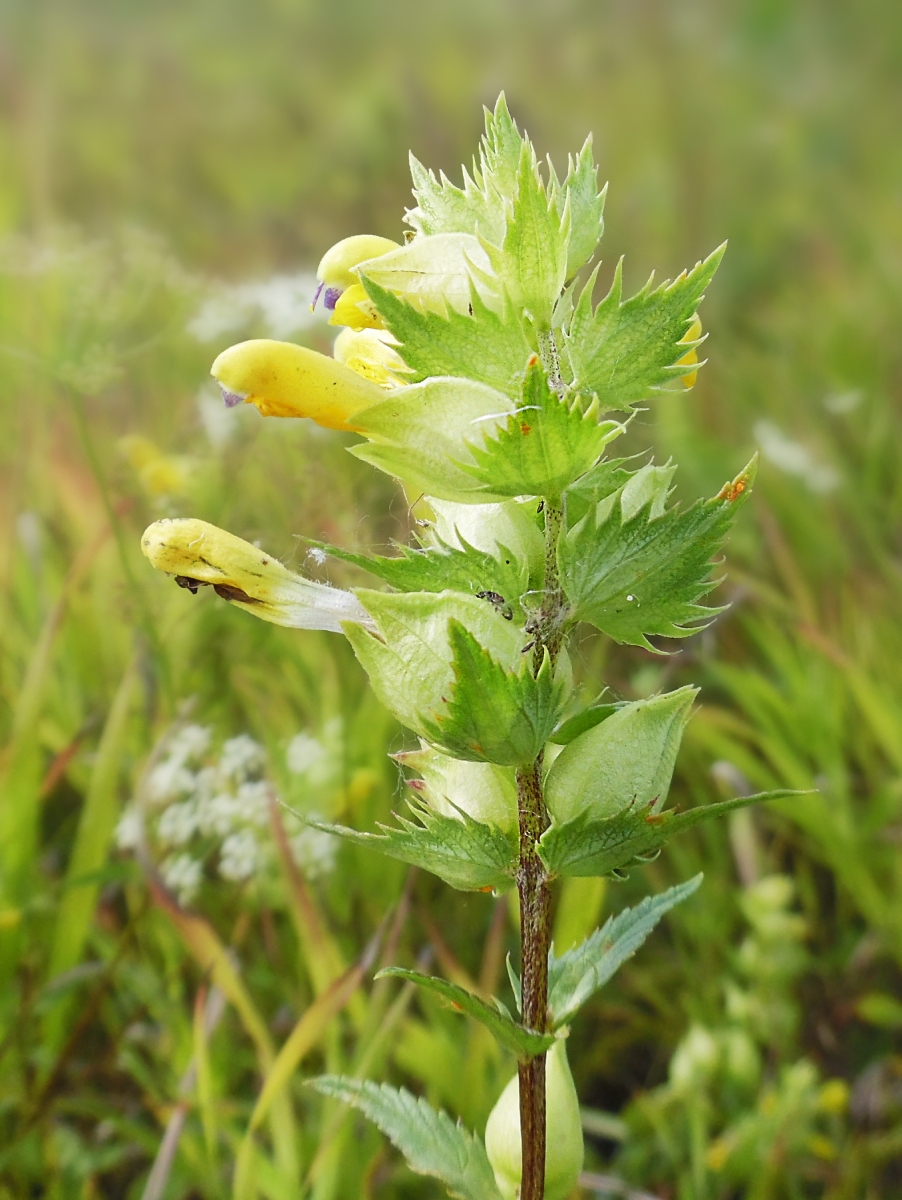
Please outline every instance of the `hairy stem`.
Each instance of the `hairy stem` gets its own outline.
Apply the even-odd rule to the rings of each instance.
[[[521,925],[522,1017],[526,1027],[543,1032],[547,1023],[548,957],[550,938],[550,891],[544,868],[536,849],[537,842],[549,823],[543,797],[541,768],[542,760],[540,755],[533,764],[517,772],[519,815],[520,857],[517,881],[520,903]],[[546,1140],[545,1055],[540,1055],[519,1065],[520,1120],[523,1168],[520,1200],[543,1200]]]
[[[527,1027],[543,1033],[547,1025],[548,985],[548,958],[550,943],[550,889],[546,871],[537,851],[538,842],[550,823],[543,796],[542,753],[532,764],[517,771],[519,827],[519,862],[517,878],[521,918],[522,1020]],[[546,1146],[546,1110],[545,1055],[540,1055],[519,1065],[519,1086],[522,1164],[520,1200],[543,1200]],[[554,667],[562,644],[564,600],[557,569],[557,546],[563,520],[562,508],[545,501],[545,580],[543,604],[535,619],[536,642],[533,663],[536,672],[541,667],[546,649]]]

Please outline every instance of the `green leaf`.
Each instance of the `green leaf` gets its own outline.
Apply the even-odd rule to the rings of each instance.
[[[637,907],[624,909],[579,945],[558,958],[552,952],[549,956],[549,1010],[555,1030],[569,1023],[585,1002],[610,979],[619,968],[643,943],[666,912],[695,892],[703,881],[702,873],[694,878],[659,895],[646,897]]]
[[[502,247],[483,242],[495,274],[501,281],[505,292],[511,299],[518,318],[524,311],[534,326],[550,328],[553,308],[563,288],[567,275],[568,244],[570,235],[570,208],[566,198],[560,213],[546,189],[541,177],[533,148],[529,143],[521,143],[516,187],[508,194],[514,197]]]
[[[654,498],[636,515],[627,520],[623,510],[623,491],[602,503],[569,529],[559,544],[558,559],[562,586],[572,607],[572,618],[589,622],[619,642],[653,648],[647,636],[686,637],[704,627],[718,611],[697,603],[718,581],[711,577],[711,560],[732,525],[739,507],[747,498],[756,467],[754,458],[747,468],[711,500],[699,502],[684,512],[675,507],[656,517]]]
[[[672,836],[686,829],[759,801],[812,794],[806,791],[778,789],[746,797],[739,797],[692,809],[683,813],[672,811],[655,813],[649,804],[644,810],[633,807],[608,818],[597,820],[587,810],[563,824],[554,824],[545,832],[538,846],[539,855],[550,874],[568,876],[618,876],[624,869],[653,857]]]
[[[555,1040],[554,1035],[537,1033],[515,1022],[497,1008],[462,988],[445,980],[398,967],[389,967],[379,972],[376,978],[387,976],[404,979],[441,996],[456,1009],[466,1013],[486,1026],[501,1045],[515,1054],[519,1060],[523,1061],[550,1050]]]
[[[546,803],[553,819],[559,823],[568,821],[583,811],[589,811],[595,819],[609,817],[626,809],[657,812],[664,806],[682,736],[697,689],[684,687],[673,692],[623,705],[615,713],[571,741],[551,765],[545,784]]]
[[[515,619],[522,619],[524,614],[518,598],[528,589],[528,566],[514,557],[513,552],[499,546],[500,558],[471,546],[461,536],[462,550],[440,541],[437,545],[419,548],[397,546],[397,557],[370,556],[311,540],[310,544],[321,549],[333,557],[365,569],[399,591],[439,592],[449,590],[472,594],[494,604],[504,616],[509,609]]]
[[[697,365],[679,367],[677,363],[696,343],[681,343],[725,251],[725,243],[694,269],[653,289],[651,279],[636,295],[622,302],[622,260],[618,265],[609,293],[593,311],[592,292],[597,276],[597,268],[582,291],[565,338],[574,378],[574,387],[589,395],[597,395],[603,410],[627,409],[653,392],[696,370]]]
[[[597,184],[597,169],[593,161],[591,133],[576,158],[568,155],[568,172],[562,184],[559,184],[549,160],[552,192],[558,214],[563,215],[565,205],[569,202],[571,223],[567,254],[566,276],[569,280],[594,254],[604,230],[603,215],[607,186],[599,192]]]
[[[454,688],[444,699],[445,707],[424,721],[426,738],[458,758],[507,766],[521,766],[535,760],[555,725],[560,708],[562,687],[556,679],[547,655],[537,675],[533,677],[530,660],[524,656],[515,672],[496,660],[462,623],[452,620],[449,624],[450,643],[453,653]]]
[[[357,1109],[373,1122],[404,1156],[407,1163],[414,1172],[440,1179],[455,1200],[502,1200],[481,1139],[466,1130],[442,1111],[435,1110],[423,1099],[418,1099],[404,1089],[338,1076],[322,1076],[307,1083],[321,1094],[337,1099]]]
[[[406,220],[420,234],[427,235],[455,232],[477,234],[496,245],[502,245],[506,226],[506,199],[514,193],[523,140],[508,110],[502,93],[493,112],[485,110],[486,131],[481,143],[479,158],[473,165],[472,176],[464,169],[464,187],[459,188],[442,175],[438,178],[411,156],[410,164],[417,206],[406,213]]]
[[[381,834],[358,831],[345,826],[320,822],[298,813],[299,818],[314,828],[375,849],[398,860],[428,870],[457,890],[505,892],[512,886],[517,867],[518,849],[516,834],[475,820],[461,809],[453,818],[432,811],[427,804],[413,801],[409,806],[416,820],[394,814],[401,828],[380,825]]]
[[[351,453],[431,496],[454,501],[480,503],[507,498],[474,479],[462,463],[471,464],[469,444],[507,420],[507,415],[515,408],[512,399],[483,384],[456,378],[440,378],[397,389],[355,418],[355,425],[371,442],[351,447]]]
[[[534,495],[558,501],[564,489],[596,463],[606,445],[624,431],[624,425],[615,421],[598,422],[598,403],[584,405],[579,396],[561,399],[551,389],[536,355],[529,360],[523,382],[522,402],[504,423],[498,423],[482,445],[472,444],[469,451],[476,465],[464,468],[486,488],[509,496]]]
[[[632,478],[633,472],[623,467],[624,459],[612,459],[599,462],[567,488],[565,494],[565,513],[568,529],[578,523],[590,510],[594,510],[600,502],[621,489]]]
[[[506,200],[515,193],[523,146],[528,144],[522,136],[508,109],[503,91],[499,96],[493,112],[485,111],[486,131],[480,146],[480,158],[478,170],[474,172],[484,190]]]
[[[460,312],[453,308],[443,315],[430,311],[421,311],[366,276],[361,281],[388,329],[400,344],[395,349],[414,373],[415,382],[437,376],[461,376],[484,384],[510,396],[518,396],[525,364],[534,349],[521,323],[510,315],[508,304],[499,313],[487,306],[474,286],[471,291],[468,309]]]
[[[523,631],[507,620],[487,601],[457,592],[380,593],[359,588],[357,596],[376,623],[379,636],[369,633],[361,626],[346,621],[344,630],[379,699],[404,725],[435,742],[437,722],[444,719],[453,693],[459,686],[459,666],[455,658],[462,629],[466,629],[481,652],[485,647],[503,676],[522,666]],[[491,687],[497,688],[497,680],[491,676]],[[457,756],[473,758],[473,753]]]

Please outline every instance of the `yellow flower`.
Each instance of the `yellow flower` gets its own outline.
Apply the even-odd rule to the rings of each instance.
[[[190,482],[192,465],[190,459],[164,455],[150,439],[139,435],[127,435],[120,439],[119,444],[142,486],[148,494],[154,497],[183,494]]]
[[[356,622],[371,630],[375,629],[375,624],[352,593],[309,580],[290,571],[280,562],[246,541],[209,523],[193,518],[159,520],[148,526],[142,537],[142,550],[155,568],[174,576],[178,585],[195,593],[201,586],[211,586],[218,595],[262,619],[282,626],[342,632],[342,622]]]
[[[409,369],[394,347],[398,342],[386,331],[372,329],[356,330],[347,327],[337,337],[333,350],[335,360],[383,388],[398,387],[403,381],[397,376],[409,373]]]
[[[264,416],[307,417],[328,428],[346,430],[354,428],[352,418],[358,412],[384,399],[383,389],[353,370],[332,358],[296,344],[257,338],[234,345],[216,357],[210,372],[220,385],[226,405],[230,407],[241,402],[253,403]]]
[[[335,304],[333,313],[329,320],[329,325],[346,326],[354,330],[373,329],[384,329],[382,320],[375,306],[368,296],[362,284],[356,282],[342,292]]]
[[[400,248],[398,243],[375,235],[355,235],[339,241],[323,256],[317,270],[317,277],[320,284],[311,306],[313,309],[322,294],[325,309],[335,310],[343,298],[344,293],[356,286],[359,291],[342,306],[342,311],[353,319],[345,321],[339,317],[333,318],[332,324],[348,324],[354,328],[377,327],[382,325],[359,282],[356,269],[359,264]],[[365,319],[355,308],[362,299],[369,306],[365,313]]]
[[[702,325],[700,319],[696,315],[686,333],[678,344],[681,344],[698,341],[702,334]],[[675,366],[689,366],[699,363],[698,355],[695,346],[678,360]],[[697,369],[681,377],[681,382],[686,389],[692,388],[696,382],[698,373]]]

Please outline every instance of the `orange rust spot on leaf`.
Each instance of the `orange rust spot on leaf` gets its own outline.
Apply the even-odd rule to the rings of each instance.
[[[480,754],[485,754],[484,750],[479,743],[473,743],[471,748],[476,752]]]
[[[663,814],[650,814],[644,818],[645,823],[652,825],[658,825],[662,823],[664,819]]]
[[[716,498],[720,500],[725,500],[729,502],[735,502],[744,492],[749,484],[746,478],[741,477],[725,485]]]
[[[534,353],[528,358],[527,367],[530,368],[535,366],[538,364],[539,360],[538,354]]]
[[[525,436],[529,435],[531,432],[531,426],[525,422],[520,423],[520,430],[522,435]]]
[[[492,893],[494,889],[492,886],[485,886],[478,889],[479,893]]]

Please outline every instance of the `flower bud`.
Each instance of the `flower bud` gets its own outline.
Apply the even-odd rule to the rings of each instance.
[[[383,389],[333,358],[296,344],[263,339],[254,339],[237,344],[222,352],[213,363],[211,373],[220,385],[226,405],[230,407],[241,402],[253,403],[264,416],[291,417],[307,417],[328,428],[347,430],[353,428],[352,416],[385,398]]]
[[[342,632],[342,622],[353,621],[372,629],[375,625],[353,594],[306,579],[289,571],[283,564],[258,548],[228,532],[198,519],[162,519],[149,526],[142,537],[142,550],[154,567],[175,577],[176,583],[194,593],[202,586],[212,586],[217,594],[262,619],[282,626]]]
[[[696,342],[702,337],[702,324],[697,314],[686,333],[678,344]],[[677,360],[675,366],[689,366],[699,363],[697,349],[693,346],[687,353]],[[698,370],[683,375],[681,382],[686,389],[692,388],[697,380]]]
[[[565,1042],[559,1038],[546,1057],[546,1137],[545,1200],[565,1200],[575,1186],[583,1166],[584,1148],[578,1100],[567,1060]],[[497,1184],[504,1200],[517,1200],[522,1176],[522,1157],[519,1098],[519,1080],[516,1074],[507,1085],[489,1117],[485,1135],[486,1152],[494,1172]]]

